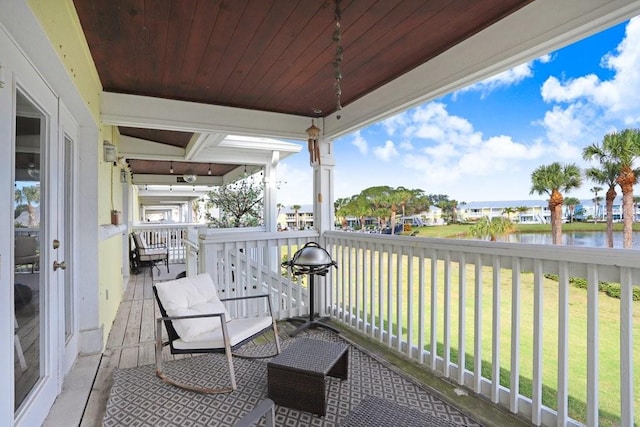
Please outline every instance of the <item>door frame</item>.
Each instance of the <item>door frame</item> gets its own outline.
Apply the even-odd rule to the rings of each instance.
[[[58,225],[58,197],[59,183],[57,175],[59,162],[58,111],[58,99],[37,72],[28,65],[12,69],[9,89],[13,104],[13,123],[17,114],[17,95],[19,91],[43,116],[40,137],[40,223],[39,227],[40,257],[39,334],[40,352],[39,373],[40,377],[29,394],[15,413],[15,424],[20,425],[37,425],[46,416],[60,389],[60,361],[61,355],[59,343],[59,274],[54,273],[52,267],[54,257],[51,244],[57,233]],[[15,178],[15,158],[16,140],[15,127],[11,142],[13,184]],[[10,283],[15,283],[14,271],[11,267],[9,274],[11,278]],[[12,231],[9,242],[13,242],[14,226],[11,220],[10,225]],[[10,313],[13,309],[13,299],[10,299],[11,306]],[[11,401],[15,403],[13,391]],[[10,341],[13,349],[13,335]],[[14,287],[10,285],[11,293]]]
[[[23,412],[18,417],[14,410],[13,366],[15,355],[13,349],[13,286],[13,239],[0,239],[0,340],[10,344],[12,350],[0,353],[0,382],[12,385],[0,388],[0,419],[7,425],[40,425],[61,389],[64,377],[79,353],[94,354],[103,350],[103,328],[99,321],[99,293],[98,256],[99,251],[98,198],[98,153],[100,134],[98,115],[89,108],[92,104],[87,103],[58,54],[26,0],[2,1],[0,12],[0,141],[10,141],[11,152],[0,158],[0,197],[13,201],[15,161],[15,84],[20,84],[29,95],[34,96],[29,78],[36,81],[57,98],[57,107],[48,112],[53,117],[50,128],[57,127],[60,133],[59,112],[66,111],[77,124],[74,156],[75,170],[74,209],[77,220],[74,224],[74,257],[82,253],[82,266],[73,271],[74,283],[83,283],[83,287],[76,287],[75,300],[76,319],[73,329],[74,338],[65,347],[63,321],[57,321],[56,329],[62,326],[55,352],[56,363],[50,362],[50,373],[55,373],[56,379],[47,400],[37,407],[25,403]],[[3,235],[13,235],[13,211],[4,208],[0,213],[0,222]],[[51,270],[53,259],[48,255],[42,259],[44,269]],[[49,249],[51,243],[48,236],[44,243]]]
[[[78,184],[77,180],[78,160],[78,147],[79,139],[78,124],[68,110],[61,104],[59,109],[60,113],[59,140],[59,157],[65,168],[59,168],[59,181],[66,187],[70,187],[71,195],[71,206],[66,206],[66,194],[67,188],[61,188],[60,206],[58,210],[59,224],[58,238],[61,242],[62,252],[58,254],[59,260],[64,260],[68,266],[64,273],[70,275],[72,297],[71,298],[71,334],[68,340],[65,335],[65,306],[66,300],[65,291],[65,278],[61,277],[59,301],[58,305],[61,311],[60,325],[59,329],[60,346],[62,353],[59,369],[60,373],[59,392],[62,388],[62,379],[66,373],[70,371],[76,359],[79,352],[78,302],[76,284],[79,283],[76,276],[77,246],[76,232],[72,225],[78,217]],[[71,164],[66,164],[66,139],[71,140]],[[69,180],[65,179],[65,173],[70,169]],[[71,242],[66,240],[67,231],[71,238]],[[71,225],[68,231],[67,224]]]

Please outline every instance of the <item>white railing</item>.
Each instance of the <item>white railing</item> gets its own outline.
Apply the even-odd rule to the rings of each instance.
[[[201,224],[177,223],[175,224],[140,224],[132,226],[131,231],[140,232],[146,242],[150,245],[162,244],[167,246],[169,251],[169,263],[185,263],[187,260],[187,247],[183,241],[189,237],[189,229],[200,227],[207,228]]]
[[[633,426],[640,403],[638,358],[633,359],[633,348],[640,345],[640,303],[632,300],[633,285],[640,284],[640,251],[535,245],[351,233],[330,231],[322,235],[327,248],[338,263],[338,270],[332,273],[325,297],[326,307],[333,318],[368,335],[455,382],[528,419],[535,425],[599,425],[602,416],[613,420],[612,425]],[[619,301],[598,292],[599,281],[621,283]],[[579,289],[571,284],[580,277],[588,289]],[[615,407],[603,407],[605,400],[614,402]]]
[[[281,267],[280,263],[309,241],[317,241],[318,233],[314,231],[284,232],[267,233],[263,231],[239,229],[209,229],[199,235],[199,271],[209,273],[212,277],[221,298],[226,298],[267,293],[271,295],[271,301],[274,314],[278,319],[307,315],[308,311],[306,280],[301,277],[293,277]]]

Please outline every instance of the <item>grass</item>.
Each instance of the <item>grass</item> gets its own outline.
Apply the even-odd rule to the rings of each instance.
[[[599,299],[600,352],[599,357],[599,392],[600,426],[616,426],[620,424],[619,319],[619,301],[601,293]],[[586,373],[587,335],[586,290],[571,286],[569,290],[569,395],[568,402],[570,417],[586,423]],[[558,284],[555,280],[543,279],[543,361],[542,384],[543,404],[555,409],[557,397],[557,360]],[[533,359],[533,275],[524,271],[521,275],[520,364],[520,394],[532,397]],[[509,387],[511,374],[511,271],[502,270],[500,285],[500,384]],[[491,267],[482,268],[481,329],[481,370],[484,377],[491,378],[493,292]],[[370,283],[375,291],[374,306],[368,309],[378,319],[379,303],[382,307],[383,326],[387,331],[389,311],[393,320],[392,330],[397,331],[398,305],[397,284],[382,283],[383,292],[379,296],[377,278],[357,277],[351,272],[350,283]],[[466,315],[465,366],[473,371],[473,355],[468,352],[473,349],[475,337],[475,271],[472,265],[466,268]],[[451,361],[458,362],[458,266],[451,264]],[[461,237],[468,233],[469,224],[453,224],[444,226],[414,228],[420,237],[450,238]],[[406,261],[402,279],[402,291],[400,305],[403,316],[407,316],[409,295],[413,295],[413,315],[414,335],[413,344],[417,345],[417,326],[420,322],[418,311],[418,289],[408,289]],[[444,294],[442,289],[444,278],[444,265],[439,261],[437,273],[438,292],[437,307],[438,313],[437,354],[444,356],[443,318]],[[635,302],[633,308],[634,366],[640,366],[640,302]],[[563,231],[606,231],[606,223],[563,223]],[[426,307],[422,320],[425,333],[426,349],[429,349],[430,311],[430,284],[425,288]],[[635,398],[635,423],[640,426],[640,368],[634,370]],[[550,224],[516,225],[515,232],[550,232]],[[381,277],[387,278],[388,258],[384,256]],[[427,259],[425,273],[429,284],[431,275],[431,263]],[[407,336],[406,319],[401,321],[405,340]],[[613,230],[622,232],[622,223],[616,223]],[[640,231],[640,224],[634,224],[634,231]],[[351,294],[352,302],[360,289]],[[379,272],[376,259],[373,271]],[[396,266],[395,254],[390,265]],[[394,271],[393,282],[398,280]],[[413,272],[419,271],[415,263]]]
[[[469,229],[474,224],[450,224],[443,226],[427,226],[414,228],[410,231],[418,231],[417,235],[421,237],[444,238],[455,238],[464,236],[469,234]],[[606,223],[580,222],[575,222],[573,223],[566,223],[562,225],[562,230],[571,232],[586,231],[606,231]],[[514,224],[514,233],[518,233],[551,232],[551,224]],[[614,223],[613,226],[614,231],[623,231],[623,223]],[[640,223],[633,223],[633,231],[640,231]],[[409,235],[409,232],[404,233]]]
[[[421,321],[425,332],[426,346],[428,350],[431,313],[430,300],[431,261],[425,261],[425,311],[421,317],[418,311],[419,290],[415,284],[410,290],[408,286],[406,259],[404,264],[400,300],[396,290],[398,278],[395,271],[387,276],[388,258],[386,254],[383,258],[382,284],[376,278],[362,277],[355,281],[355,273],[351,273],[351,283],[370,283],[374,292],[374,304],[365,309],[377,317],[380,309],[387,329],[387,320],[392,318],[392,328],[397,331],[399,315],[404,328],[409,310],[408,300],[412,298],[414,334],[413,345],[418,345],[417,331]],[[619,425],[620,380],[619,363],[619,300],[600,294],[599,304],[600,346],[599,375],[600,423],[604,426]],[[586,423],[586,375],[587,329],[586,290],[570,286],[569,291],[569,396],[569,412],[571,417]],[[466,269],[465,326],[466,368],[473,370],[472,350],[475,338],[475,300],[480,300],[481,319],[480,338],[483,377],[491,378],[493,292],[491,267],[482,268],[481,295],[476,295],[474,266],[468,265]],[[543,389],[543,404],[556,409],[558,328],[558,284],[553,280],[543,279],[543,367],[542,371]],[[519,354],[520,394],[532,397],[533,359],[533,273],[523,272],[521,276],[521,314],[519,327],[521,335]],[[501,384],[508,386],[511,373],[511,271],[500,270],[500,354],[499,359]],[[451,292],[450,313],[452,360],[457,363],[458,304],[459,300],[458,267],[451,263]],[[437,327],[438,355],[444,355],[443,349],[444,263],[438,261],[437,270],[438,295],[437,300]],[[634,341],[635,367],[640,365],[640,302],[634,304]],[[640,369],[634,371],[635,395],[635,407],[640,409]],[[362,289],[353,289],[350,302],[354,301],[358,292],[361,297]],[[378,258],[374,257],[374,271],[378,271]],[[640,415],[636,409],[636,423],[640,423]],[[386,277],[393,277],[391,284],[386,282]],[[419,271],[415,260],[413,272]],[[394,254],[391,265],[397,265]],[[408,332],[403,328],[405,340]]]

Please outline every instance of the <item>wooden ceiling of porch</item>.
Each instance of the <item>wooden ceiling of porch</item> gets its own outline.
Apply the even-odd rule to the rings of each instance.
[[[327,116],[336,111],[334,58],[336,46],[332,39],[335,26],[335,1],[279,0],[206,0],[185,2],[178,0],[147,2],[136,0],[73,0],[103,87],[105,91],[304,116]],[[341,0],[342,44],[344,48],[342,102],[345,106],[411,70],[531,2],[531,0],[494,0],[472,1],[444,0]],[[150,129],[120,128],[120,134],[185,148],[193,134]],[[166,165],[160,163],[148,173],[166,173]]]
[[[75,5],[105,91],[173,99],[249,109],[309,116],[318,108],[324,117],[336,110],[333,58],[336,50],[332,37],[334,26],[334,1],[281,0],[263,0],[191,1],[167,0],[149,3],[136,0],[75,0]],[[472,1],[444,0],[342,0],[341,4],[342,42],[344,49],[342,101],[345,105],[403,74],[529,3],[522,0],[494,0]]]

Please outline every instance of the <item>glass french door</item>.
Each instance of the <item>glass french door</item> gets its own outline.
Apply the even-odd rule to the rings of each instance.
[[[60,186],[61,143],[58,134],[58,100],[40,80],[27,80],[23,86],[16,86],[15,93],[14,201],[13,241],[14,245],[13,275],[14,301],[14,409],[16,425],[34,425],[44,419],[57,395],[60,383],[61,343],[63,339],[64,314],[61,302],[61,290],[65,278],[60,272],[60,263],[56,251],[59,246],[59,231],[64,232],[64,225],[60,226],[60,211],[64,192]]]

